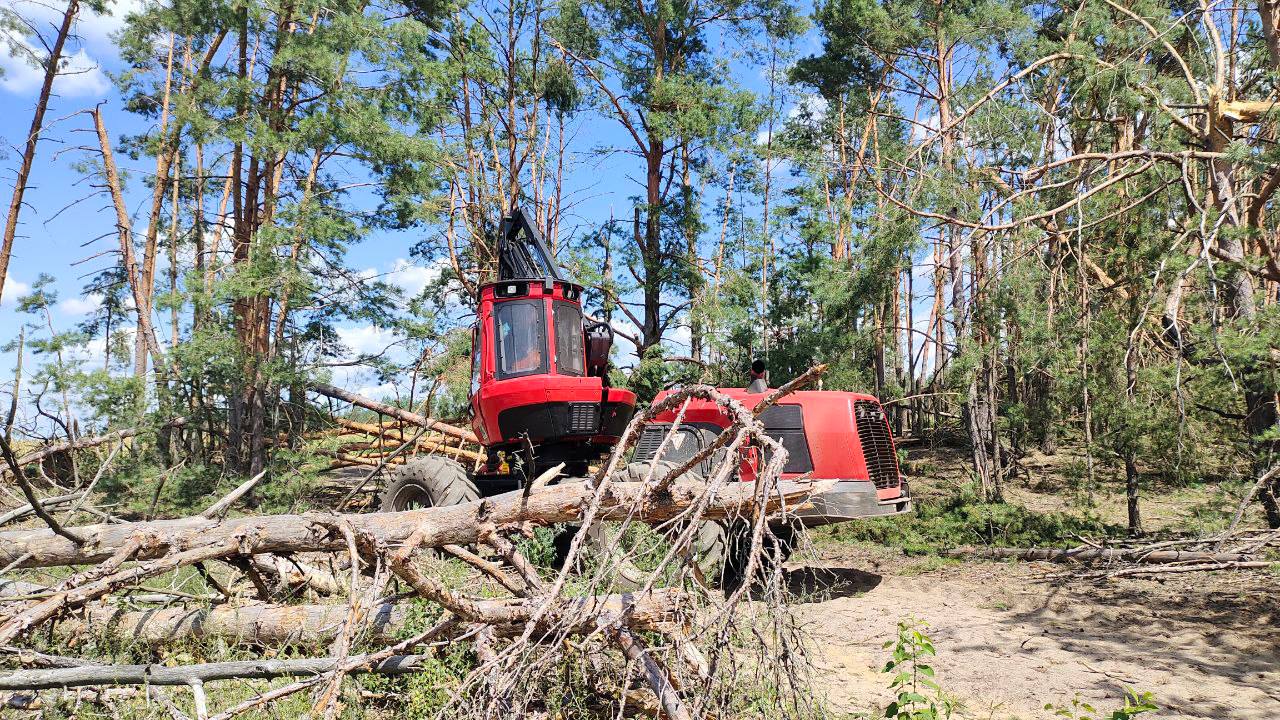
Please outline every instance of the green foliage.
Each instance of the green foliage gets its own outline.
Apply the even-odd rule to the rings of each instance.
[[[1039,513],[1010,502],[983,503],[974,489],[936,497],[917,498],[915,512],[901,517],[858,521],[832,526],[828,531],[834,539],[853,542],[867,542],[901,548],[907,554],[932,554],[967,545],[982,545],[1016,547],[1054,546],[1073,541],[1080,535],[1095,537],[1122,536],[1125,528],[1106,524],[1098,519],[1059,512]]]
[[[1154,702],[1154,695],[1149,692],[1140,692],[1131,688],[1126,688],[1123,706],[1106,715],[1100,714],[1091,704],[1081,701],[1079,697],[1074,698],[1069,706],[1060,704],[1046,704],[1043,709],[1053,712],[1055,717],[1067,718],[1067,720],[1129,720],[1141,714],[1158,711],[1158,707]]]
[[[385,694],[391,699],[385,703],[389,710],[402,717],[414,720],[424,720],[438,716],[467,675],[475,666],[475,656],[469,646],[463,643],[455,643],[446,647],[435,656],[425,660],[420,670],[404,676],[390,676],[368,675],[360,677],[360,686],[372,692]]]
[[[897,639],[884,644],[884,648],[892,648],[891,658],[882,669],[882,673],[893,674],[888,688],[895,694],[895,700],[884,708],[882,717],[898,720],[944,720],[951,717],[957,703],[946,695],[935,679],[935,672],[928,660],[937,654],[931,640],[924,632],[925,626],[922,622],[912,619],[902,619],[897,623]]]

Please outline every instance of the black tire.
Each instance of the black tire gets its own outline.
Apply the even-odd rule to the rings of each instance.
[[[451,459],[437,456],[429,456],[414,459],[396,469],[391,482],[383,492],[380,501],[380,511],[392,512],[424,507],[456,505],[480,499],[480,493],[461,464]]]
[[[752,535],[750,524],[744,521],[736,521],[724,528],[724,561],[720,579],[721,588],[727,594],[737,591],[748,579],[746,575],[750,555]],[[789,524],[771,525],[770,532],[764,536],[757,568],[751,580],[753,584],[768,578],[778,566],[784,564],[793,552],[796,541],[796,529]]]
[[[714,587],[720,582],[724,569],[727,550],[727,537],[725,527],[722,523],[714,521],[701,521],[691,543],[694,556],[694,561],[709,586]]]

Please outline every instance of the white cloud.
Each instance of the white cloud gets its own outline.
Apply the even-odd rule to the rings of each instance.
[[[0,298],[0,304],[9,305],[13,305],[17,303],[18,298],[30,292],[31,288],[29,284],[19,281],[12,277],[6,279],[3,289],[3,294]]]
[[[107,5],[106,12],[98,13],[82,4],[74,29],[76,39],[83,45],[93,49],[102,55],[114,55],[117,49],[113,36],[124,27],[127,15],[141,10],[150,4],[144,0],[114,0]],[[15,12],[43,34],[47,35],[55,32],[62,19],[66,3],[51,3],[44,0],[0,0],[0,6]]]
[[[81,316],[92,312],[98,309],[103,304],[103,296],[99,294],[94,293],[82,297],[72,298],[59,302],[57,306],[58,310],[66,315],[73,316]]]
[[[397,338],[392,331],[369,324],[361,326],[336,328],[337,337],[351,353],[350,358],[378,354],[394,343]]]
[[[390,270],[384,272],[374,268],[368,268],[355,273],[363,281],[381,281],[400,288],[410,298],[417,296],[428,285],[438,280],[448,266],[448,261],[443,259],[434,262],[426,266],[417,265],[404,258],[398,258],[393,262]]]
[[[615,334],[613,345],[613,358],[615,365],[624,369],[633,367],[638,363],[637,346],[629,339],[621,334],[625,333],[638,338],[642,334],[639,327],[625,318],[619,319],[616,315],[612,322],[613,327],[621,332]]]
[[[448,261],[440,259],[427,266],[416,265],[403,258],[399,258],[394,261],[392,269],[385,278],[388,282],[401,288],[408,296],[413,297],[421,293],[426,286],[438,280],[448,265]]]
[[[920,144],[929,139],[936,137],[940,131],[940,116],[936,110],[922,120],[918,120],[910,126],[908,141],[912,144]]]
[[[108,5],[109,14],[99,14],[87,9],[83,14],[77,26],[77,32],[87,45],[105,51],[116,52],[116,45],[113,36],[124,27],[127,15],[139,11],[152,4],[141,0],[115,0]]]
[[[680,325],[675,327],[665,335],[663,342],[664,346],[674,354],[681,355],[686,355],[691,353],[692,341],[692,335],[691,328],[686,325]]]
[[[66,360],[70,362],[81,362],[92,365],[100,365],[105,355],[107,346],[107,339],[102,337],[93,337],[83,343],[68,347],[65,353]],[[134,336],[136,329],[135,325],[123,327],[112,328],[112,335],[119,333],[124,335],[126,339],[126,346],[132,349]],[[120,358],[112,358],[117,361]]]
[[[63,59],[62,67],[54,85],[54,92],[63,97],[101,97],[106,95],[111,85],[96,61],[82,49]],[[43,70],[33,66],[26,59],[3,53],[0,57],[0,69],[4,70],[0,78],[0,87],[14,94],[33,97],[43,83]],[[18,39],[21,46],[32,47],[25,39]]]
[[[378,400],[397,396],[395,383],[383,383],[376,385],[368,385],[357,388],[353,392],[362,396]]]

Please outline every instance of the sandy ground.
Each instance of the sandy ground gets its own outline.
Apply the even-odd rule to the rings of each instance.
[[[811,560],[788,571],[792,589],[805,597],[797,610],[816,646],[817,678],[833,709],[846,714],[875,713],[889,701],[888,677],[879,672],[889,655],[882,645],[893,637],[898,618],[914,617],[926,622],[939,654],[933,663],[941,686],[961,702],[963,718],[1051,718],[1045,703],[1069,704],[1076,695],[1095,706],[1104,718],[1121,703],[1126,686],[1153,692],[1162,718],[1280,719],[1280,579],[1273,575],[1230,574],[1173,576],[1166,580],[1117,579],[1103,582],[1053,579],[1064,568],[1047,564],[963,563],[922,571],[919,562],[882,551],[849,547],[825,547]]]

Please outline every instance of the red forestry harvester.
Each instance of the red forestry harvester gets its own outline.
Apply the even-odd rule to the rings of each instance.
[[[546,469],[565,463],[563,477],[581,477],[615,445],[635,412],[636,394],[608,385],[608,364],[614,333],[607,323],[584,320],[581,302],[582,287],[563,276],[533,221],[519,209],[499,228],[497,279],[478,288],[477,319],[473,328],[470,400],[473,428],[487,456],[471,473],[455,460],[439,456],[417,457],[401,467],[381,498],[383,511],[459,503],[524,487]],[[765,430],[788,450],[784,478],[837,479],[836,486],[798,516],[806,526],[908,512],[911,503],[906,482],[901,478],[891,435],[881,404],[872,396],[847,392],[809,391],[792,393],[761,414]],[[672,442],[661,444],[674,422],[674,413],[661,416],[644,429],[633,458],[636,463],[681,462],[710,444],[731,422],[712,402],[693,400]],[[722,553],[728,574],[737,556],[734,528],[710,523],[699,539],[708,552]],[[754,380],[748,389],[728,388],[721,391],[751,408],[766,396],[765,369],[758,361],[753,367]],[[746,448],[737,470],[741,480],[751,481],[765,460],[759,448]],[[780,557],[790,551],[788,527],[774,527]],[[704,470],[725,458],[710,457]]]

